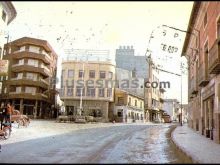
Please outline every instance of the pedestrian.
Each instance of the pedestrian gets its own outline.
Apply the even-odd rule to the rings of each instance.
[[[6,113],[5,118],[6,116],[5,120],[6,118],[6,123],[7,121],[10,125],[11,128],[11,119],[12,111],[12,107],[9,101],[7,104],[6,111]]]
[[[0,109],[0,117],[1,127],[1,131],[2,129],[3,123],[5,116],[5,111],[6,113],[4,102],[2,102]]]

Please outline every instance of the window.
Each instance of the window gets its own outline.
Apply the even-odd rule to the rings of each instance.
[[[20,47],[19,51],[25,51],[25,46],[21,46],[23,47]]]
[[[63,77],[65,77],[65,70],[62,70],[61,75]]]
[[[85,96],[85,88],[78,88],[76,89],[76,96],[81,96],[81,94],[82,94],[82,96]],[[81,93],[82,92],[82,93]]]
[[[217,37],[219,40],[220,37],[220,17],[217,23]]]
[[[61,87],[60,92],[59,91],[60,96],[64,96],[65,92],[65,87]]]
[[[40,53],[40,50],[39,52],[40,48],[36,46],[30,46],[29,49],[30,52],[39,53]]]
[[[4,93],[7,93],[7,87],[4,88]]]
[[[135,100],[135,106],[137,106],[137,100]]]
[[[21,87],[16,87],[16,93],[21,93]]]
[[[34,94],[36,93],[36,88],[34,87],[25,87],[25,93],[29,93]]]
[[[118,97],[118,103],[119,105],[123,105],[124,103],[124,98],[122,97]]]
[[[101,110],[95,110],[94,117],[102,117],[102,113]]]
[[[23,73],[18,73],[17,75],[17,79],[22,79],[23,75]]]
[[[113,72],[109,72],[109,74],[108,78],[111,79],[113,78]]]
[[[73,78],[74,76],[74,70],[68,70],[68,78]]]
[[[208,68],[209,59],[208,56],[209,56],[208,49],[208,41],[207,41],[204,46],[204,60],[205,64],[207,67]],[[192,74],[191,72],[192,75],[193,73],[193,69],[191,69]]]
[[[204,24],[204,29],[206,27],[207,21],[207,13],[206,11],[203,22]]]
[[[84,77],[84,73],[83,70],[79,70],[79,78],[83,78]]]
[[[24,65],[24,59],[22,59],[18,61],[19,66],[20,65]]]
[[[37,80],[37,74],[31,73],[26,73],[26,78],[29,79],[33,80]]]
[[[117,113],[118,118],[119,117],[123,117],[123,109],[119,109]]]
[[[95,97],[95,88],[87,88],[87,96],[91,96]]]
[[[38,67],[38,60],[30,59],[28,59],[28,65],[35,66],[33,67]]]
[[[99,97],[104,97],[104,88],[100,88],[99,91]]]
[[[100,78],[105,78],[106,76],[105,75],[105,71],[100,71]]]
[[[89,78],[95,78],[95,71],[94,70],[90,70],[89,73]]]
[[[73,88],[72,87],[68,87],[67,90],[67,96],[72,96],[73,94]]]
[[[132,78],[136,78],[136,70],[135,67],[132,71]]]
[[[142,102],[140,102],[140,108],[142,108]]]
[[[108,88],[110,89],[107,89],[107,97],[112,97],[112,88]]]
[[[72,86],[71,81],[67,79],[66,80],[66,86],[69,86],[67,87]]]
[[[6,13],[3,9],[2,11],[2,19],[5,23],[6,19]]]
[[[131,98],[129,96],[129,100],[128,105],[131,106]]]

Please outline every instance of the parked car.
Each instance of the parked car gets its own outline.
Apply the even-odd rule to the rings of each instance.
[[[76,116],[75,121],[75,123],[86,123],[86,121],[85,116]]]

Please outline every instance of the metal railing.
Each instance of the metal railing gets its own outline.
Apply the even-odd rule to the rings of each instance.
[[[48,53],[44,52],[39,53],[41,52],[40,51],[36,51],[32,50],[28,49],[30,50],[21,49],[23,50],[18,50],[13,52],[13,53],[26,52],[31,52],[44,55],[49,59],[51,59],[50,55]]]

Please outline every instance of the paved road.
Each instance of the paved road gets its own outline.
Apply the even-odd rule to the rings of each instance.
[[[181,155],[178,155],[176,151],[169,141],[168,132],[171,125],[158,125],[130,124],[128,125],[124,125],[113,127],[109,127],[93,128],[73,131],[63,134],[17,142],[16,143],[2,144],[2,152],[0,152],[0,163],[179,163],[183,162],[185,158]]]

